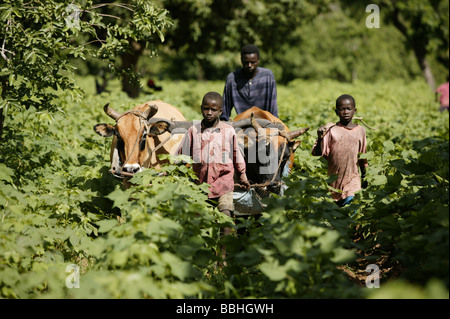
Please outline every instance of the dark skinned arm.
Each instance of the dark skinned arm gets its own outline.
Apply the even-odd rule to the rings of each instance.
[[[321,156],[322,154],[322,141],[324,134],[326,131],[326,129],[324,125],[322,125],[317,131],[318,139],[317,137],[317,142],[315,146],[312,151],[312,155],[315,156]]]

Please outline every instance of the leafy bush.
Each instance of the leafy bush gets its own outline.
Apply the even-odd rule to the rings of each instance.
[[[173,163],[163,167],[164,176],[153,170],[146,170],[133,178],[134,187],[124,190],[120,181],[108,174],[110,141],[96,136],[91,127],[108,118],[100,109],[106,100],[123,112],[138,103],[122,93],[87,95],[83,101],[74,103],[62,92],[59,100],[61,112],[51,114],[31,108],[14,113],[1,145],[0,178],[0,295],[5,298],[327,298],[403,297],[398,290],[412,286],[410,297],[437,298],[448,296],[448,114],[438,112],[427,86],[420,82],[359,83],[351,85],[329,81],[315,82],[294,81],[290,85],[278,87],[281,118],[292,128],[311,126],[296,154],[294,170],[286,182],[288,187],[284,197],[271,197],[266,200],[267,208],[259,219],[239,219],[235,222],[206,202],[206,185],[195,185],[192,169]],[[359,117],[377,130],[368,130],[368,188],[358,193],[353,205],[339,209],[329,197],[325,162],[310,155],[317,128],[322,124],[336,120],[333,111],[333,100],[343,92],[356,96]],[[142,99],[163,99],[180,108],[189,120],[201,118],[195,96],[211,90],[220,90],[222,83],[207,82],[196,85],[192,82],[162,83],[165,90]],[[381,272],[381,290],[364,289],[365,267],[372,263],[379,265]],[[72,263],[80,267],[80,288],[68,288],[65,281],[72,275],[67,269]],[[221,237],[219,229],[228,226],[234,228],[233,236]],[[223,266],[220,251],[224,244],[227,248],[227,265]],[[86,77],[84,84],[87,88],[94,81]]]

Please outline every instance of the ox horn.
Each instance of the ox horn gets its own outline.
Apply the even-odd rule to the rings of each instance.
[[[258,131],[258,130],[262,128],[262,126],[258,123],[254,117],[254,112],[251,113],[251,117],[250,119],[252,127],[256,130],[257,133]]]
[[[294,131],[288,132],[285,133],[285,137],[289,140],[291,140],[300,136],[307,132],[310,128],[311,127],[308,127],[300,129]]]
[[[107,103],[103,108],[104,112],[113,119],[117,121],[120,118],[121,114],[110,107],[109,106],[110,103]]]
[[[158,106],[156,105],[149,105],[149,108],[144,112],[144,116],[147,120],[147,121],[151,118],[156,114],[158,110]]]

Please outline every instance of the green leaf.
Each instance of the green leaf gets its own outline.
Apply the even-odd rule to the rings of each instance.
[[[123,267],[126,263],[128,260],[128,251],[126,250],[119,250],[121,251],[116,250],[112,251],[112,252],[110,257],[112,262],[112,265],[119,267]]]
[[[376,186],[380,185],[383,185],[387,183],[387,180],[386,176],[382,175],[375,175],[377,176],[373,176],[373,178],[371,184]]]
[[[389,140],[388,141],[384,141],[383,143],[384,149],[385,152],[389,152],[395,149],[395,146],[393,142]]]
[[[334,252],[334,256],[331,259],[331,261],[337,264],[343,264],[351,262],[355,257],[355,253],[352,251],[348,249],[345,249],[341,247],[337,247],[333,252]]]
[[[317,242],[320,243],[321,251],[327,253],[332,252],[336,248],[337,242],[339,238],[340,237],[338,232],[334,231],[328,231],[323,234],[317,239]]]
[[[111,219],[113,220],[102,220],[95,223],[98,227],[99,225],[98,232],[100,233],[104,233],[108,232],[114,227],[118,225],[118,221],[115,219]]]
[[[73,233],[72,233],[69,238],[69,240],[73,247],[77,247],[79,245],[80,241],[80,239],[77,234]]]
[[[12,7],[12,10],[17,17],[21,18],[22,16],[22,15],[19,10],[18,8],[14,7]]]
[[[286,274],[283,268],[279,266],[278,260],[270,260],[272,261],[267,261],[262,263],[259,267],[259,268],[263,274],[267,276],[270,280],[275,281],[279,281],[283,280],[286,276]]]
[[[5,164],[1,163],[0,164],[0,180],[3,180],[12,184],[13,184],[13,182],[14,170],[6,166]]]
[[[113,201],[115,206],[118,207],[120,207],[127,203],[128,203],[129,198],[130,196],[131,190],[125,191],[118,189],[106,196],[106,197]]]

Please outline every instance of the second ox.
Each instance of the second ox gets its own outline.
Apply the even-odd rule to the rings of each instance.
[[[296,139],[306,132],[309,127],[291,131],[281,120],[270,113],[257,107],[253,107],[236,116],[231,124],[236,130],[238,141],[244,152],[246,165],[247,176],[250,182],[259,188],[259,193],[262,195],[272,192],[279,194],[281,189],[281,182],[283,175],[290,171],[294,162],[294,153],[300,144],[300,140]]]

